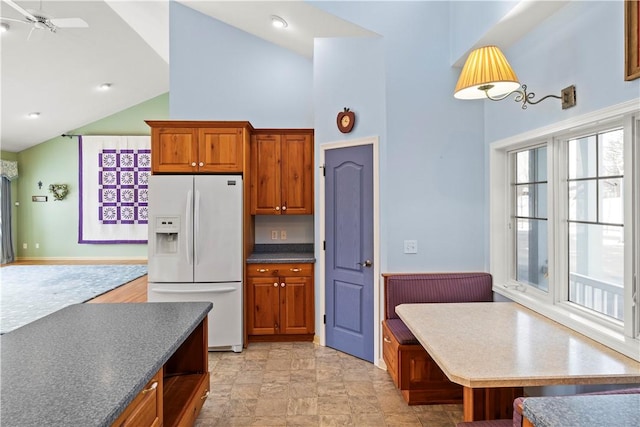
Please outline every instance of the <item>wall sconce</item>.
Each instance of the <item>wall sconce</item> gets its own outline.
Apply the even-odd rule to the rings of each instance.
[[[528,104],[534,105],[548,98],[562,99],[562,109],[566,109],[576,105],[576,93],[574,85],[563,89],[560,96],[554,95],[547,95],[534,102],[535,93],[527,91],[527,86],[520,83],[516,75],[503,54],[497,46],[485,46],[472,51],[467,58],[454,91],[454,97],[460,99],[489,99],[493,101],[500,101],[516,93],[514,101],[522,103],[522,109],[526,109]]]

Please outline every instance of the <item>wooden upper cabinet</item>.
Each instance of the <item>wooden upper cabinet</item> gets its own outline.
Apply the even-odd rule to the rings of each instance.
[[[235,128],[198,128],[199,172],[242,172],[243,138],[243,129]]]
[[[197,169],[193,163],[198,159],[197,135],[196,130],[192,128],[182,128],[165,127],[161,128],[153,128],[151,137],[152,143],[151,153],[152,157],[152,172],[179,172],[190,173]]]
[[[232,173],[243,172],[244,141],[249,139],[250,126],[249,122],[205,122],[183,121],[146,121],[152,128],[151,137],[152,173]]]
[[[251,141],[251,215],[313,214],[313,131],[291,131],[281,133],[269,132],[253,134]]]

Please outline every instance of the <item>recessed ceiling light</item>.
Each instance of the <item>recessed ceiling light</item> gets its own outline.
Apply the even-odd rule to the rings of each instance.
[[[112,86],[112,84],[110,83],[103,83],[98,86],[98,87],[100,90],[105,91],[109,90]]]
[[[34,119],[39,117],[41,113],[39,112],[32,112],[28,114],[28,117]]]
[[[275,15],[272,15],[271,17],[272,25],[277,28],[285,28],[289,25],[288,24],[284,19],[279,16]]]
[[[0,32],[4,32],[2,33],[9,31],[10,27],[10,25],[6,23],[0,23]]]

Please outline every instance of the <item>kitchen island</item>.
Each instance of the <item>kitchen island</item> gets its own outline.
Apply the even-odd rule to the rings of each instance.
[[[15,426],[108,426],[113,424],[160,425],[170,426],[180,421],[195,419],[208,392],[209,378],[207,359],[207,315],[213,306],[210,302],[191,303],[87,304],[72,305],[0,337],[2,391],[0,425]]]

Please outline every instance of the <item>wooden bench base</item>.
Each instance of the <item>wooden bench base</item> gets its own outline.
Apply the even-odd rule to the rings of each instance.
[[[463,387],[449,380],[420,344],[401,345],[387,327],[386,322],[383,322],[383,358],[387,366],[387,370],[396,386],[400,389],[403,396],[409,405],[450,404],[460,404],[463,400]]]

